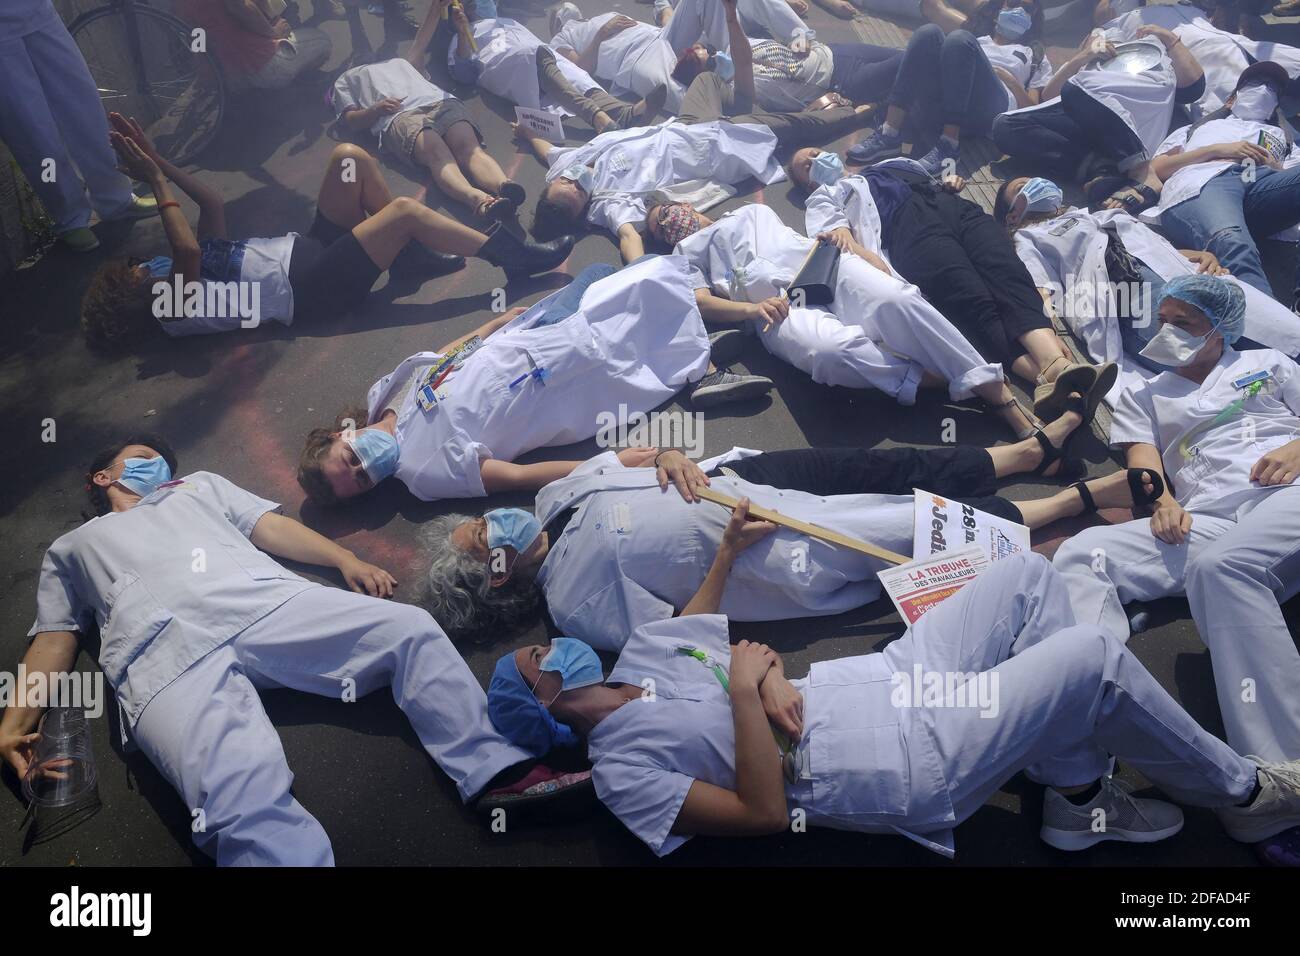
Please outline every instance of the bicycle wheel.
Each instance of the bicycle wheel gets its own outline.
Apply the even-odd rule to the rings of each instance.
[[[160,152],[177,165],[188,163],[214,139],[224,114],[225,92],[221,69],[211,52],[191,52],[191,28],[175,16],[135,3],[131,11],[111,6],[95,8],[75,20],[70,29],[96,83],[106,109],[137,118]]]

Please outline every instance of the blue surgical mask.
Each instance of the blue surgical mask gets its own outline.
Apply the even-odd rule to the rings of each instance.
[[[395,473],[399,462],[399,444],[393,435],[381,429],[373,428],[354,432],[349,444],[358,457],[364,470],[373,483],[377,484]]]
[[[157,256],[147,260],[143,264],[153,278],[165,278],[170,274],[172,267],[173,260],[169,257],[165,256]]]
[[[1055,183],[1048,179],[1036,177],[1028,180],[1022,188],[1018,198],[1023,197],[1026,203],[1025,212],[1033,212],[1037,213],[1054,212],[1061,207],[1063,200],[1063,192]]]
[[[594,172],[592,168],[583,164],[572,164],[561,172],[561,177],[574,181],[590,197],[594,184]]]
[[[487,523],[487,537],[489,549],[510,546],[519,554],[523,554],[537,538],[541,530],[541,524],[532,513],[519,508],[500,508],[487,512],[484,516]]]
[[[1032,18],[1030,13],[1023,7],[1004,8],[998,15],[996,25],[996,31],[1008,40],[1018,40],[1032,27]]]
[[[123,472],[116,482],[139,496],[144,497],[150,494],[162,484],[172,479],[172,474],[169,466],[164,458],[160,455],[153,458],[144,458],[134,457],[125,459]]]
[[[474,0],[475,19],[495,19],[498,15],[497,6],[495,0]]]
[[[729,82],[734,78],[735,71],[734,63],[731,56],[726,51],[719,51],[714,54],[714,69],[718,76],[723,80]]]
[[[604,679],[603,669],[600,659],[592,648],[582,641],[566,637],[557,637],[551,641],[551,648],[539,665],[541,672],[558,672],[562,677],[561,692],[567,691],[602,683]]]
[[[843,177],[845,171],[843,162],[838,154],[830,151],[823,151],[813,159],[810,168],[810,177],[814,184],[828,186],[833,185]]]

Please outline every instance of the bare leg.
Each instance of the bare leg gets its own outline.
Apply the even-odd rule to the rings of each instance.
[[[508,178],[495,159],[483,149],[472,127],[469,123],[457,122],[446,132],[445,141],[460,169],[464,170],[472,181],[493,196],[499,195],[502,186]]]
[[[362,148],[352,144],[340,144],[333,150],[318,192],[317,206],[322,217],[348,230],[385,207],[393,200],[378,163],[372,155]]]
[[[1031,330],[1017,339],[1025,348],[1034,367],[1030,374],[1022,376],[1033,382],[1041,373],[1046,381],[1054,381],[1056,377],[1073,359],[1070,353],[1052,329],[1039,328]],[[1016,369],[1015,362],[1012,370]]]
[[[944,0],[921,0],[921,12],[926,19],[938,25],[946,33],[962,28],[966,21],[967,14]]]
[[[995,446],[987,450],[993,462],[996,477],[1000,478],[1015,474],[1030,472],[1042,462],[1044,452],[1040,442],[1032,436],[1010,445]],[[1068,411],[1042,428],[1043,433],[1056,448],[1062,447],[1069,435],[1082,424],[1083,418],[1078,412]],[[1050,475],[1060,468],[1058,464],[1050,467],[1044,474]]]
[[[1048,498],[1014,502],[1021,513],[1024,522],[1030,529],[1037,529],[1057,520],[1082,514],[1084,510],[1083,500],[1077,491],[1067,488]],[[1127,483],[1126,472],[1122,470],[1103,477],[1089,480],[1086,484],[1098,508],[1116,508],[1133,507],[1133,497]],[[1154,489],[1150,482],[1143,482],[1143,491],[1148,494]]]
[[[1036,422],[1026,414],[1005,382],[994,382],[974,388],[975,394],[990,404],[1001,418],[1009,425],[1017,438],[1029,437],[1036,429]]]
[[[444,194],[476,210],[494,198],[489,194],[471,185],[459,167],[455,158],[443,139],[429,129],[424,129],[417,137],[413,160],[429,169],[434,183]]]
[[[411,197],[397,197],[379,212],[354,227],[353,234],[374,263],[386,271],[403,247],[411,240],[418,241],[430,251],[468,256],[476,255],[488,238],[485,234],[463,225],[427,207]]]

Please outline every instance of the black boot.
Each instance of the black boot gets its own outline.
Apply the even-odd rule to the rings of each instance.
[[[388,270],[393,277],[400,278],[430,278],[447,274],[463,268],[465,264],[465,257],[431,251],[417,241],[412,240],[398,253]]]
[[[539,242],[521,239],[507,229],[504,224],[498,223],[489,230],[487,240],[475,255],[505,270],[508,276],[534,275],[550,271],[560,265],[570,254],[575,242],[575,236],[566,235],[547,242]]]

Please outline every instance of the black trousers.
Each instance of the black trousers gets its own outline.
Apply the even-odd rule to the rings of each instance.
[[[820,448],[773,451],[735,461],[726,466],[746,481],[823,496],[867,493],[910,495],[917,486],[1017,523],[1024,521],[1020,512],[1013,502],[993,494],[997,486],[992,459],[985,449],[972,446],[955,446],[926,449],[902,448]],[[722,474],[717,468],[710,475]]]
[[[1042,297],[1004,230],[977,205],[951,193],[922,186],[913,186],[911,198],[894,214],[885,237],[891,264],[905,279],[917,286],[930,302],[964,334],[986,360],[1006,365],[1027,352],[1018,338],[1031,330],[1053,328],[1044,312]]]

